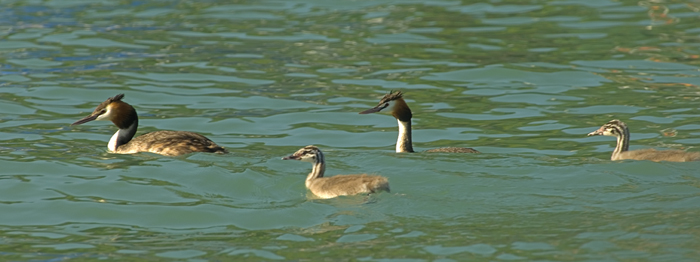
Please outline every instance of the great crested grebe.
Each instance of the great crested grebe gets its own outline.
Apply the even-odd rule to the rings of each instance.
[[[378,105],[370,109],[361,112],[358,114],[367,114],[379,112],[387,108],[398,121],[399,132],[396,147],[396,152],[414,152],[412,145],[412,138],[411,123],[412,113],[410,109],[403,98],[403,93],[400,91],[391,91],[391,92],[383,96]],[[471,148],[455,147],[447,147],[428,150],[424,152],[466,153],[480,153],[480,152]]]
[[[326,199],[333,198],[340,196],[368,193],[374,193],[380,191],[390,191],[388,179],[381,176],[363,174],[345,175],[338,175],[330,177],[323,177],[325,170],[325,165],[324,156],[320,149],[312,145],[310,145],[300,149],[293,154],[281,159],[286,160],[297,160],[307,162],[311,162],[313,165],[312,171],[308,175],[306,179],[305,185],[312,193],[320,198]]]
[[[628,151],[630,135],[629,130],[626,124],[619,120],[615,119],[610,121],[599,128],[599,129],[588,134],[588,136],[602,135],[605,136],[617,136],[617,145],[611,156],[611,160],[622,160],[626,159],[639,160],[664,161],[679,162],[695,161],[700,160],[700,152],[689,152],[678,150],[663,150],[647,149]]]
[[[108,120],[113,122],[119,129],[111,138],[108,144],[108,148],[112,153],[129,154],[140,152],[149,152],[169,156],[176,156],[195,152],[228,153],[224,148],[216,144],[205,136],[193,132],[179,131],[157,131],[144,134],[133,139],[138,127],[138,117],[135,109],[130,105],[122,101],[124,94],[119,94],[101,103],[91,114],[73,123],[72,125],[80,125],[95,120]]]

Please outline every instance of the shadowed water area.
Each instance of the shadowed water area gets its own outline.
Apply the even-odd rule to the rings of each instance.
[[[631,131],[631,149],[652,148],[700,151],[699,95],[700,89],[700,2],[671,1],[380,1],[85,1],[81,0],[0,1],[0,248],[0,261],[258,261],[263,260],[462,261],[696,261],[700,256],[700,162],[609,161],[616,138],[585,135],[613,119],[625,120]],[[176,130],[199,132],[230,150],[228,155],[197,153],[177,158],[145,153],[123,155],[107,153],[107,143],[117,127],[103,120],[70,127],[104,100],[121,92],[140,115],[139,135],[149,131]],[[309,198],[303,182],[312,165],[280,159],[311,143],[324,150],[328,175],[367,173],[388,177],[392,193],[319,200]],[[372,107],[390,90],[402,90],[413,113],[413,140],[416,151],[448,146],[473,147],[483,154],[394,153],[398,123],[389,113],[357,114]]]

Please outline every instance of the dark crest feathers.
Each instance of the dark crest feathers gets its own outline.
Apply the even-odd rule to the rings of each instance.
[[[122,94],[118,94],[113,97],[109,98],[108,100],[112,102],[117,101],[121,101],[121,99],[126,95]]]
[[[403,92],[399,91],[394,91],[392,90],[387,94],[380,100],[380,104],[395,100],[403,97]]]
[[[95,113],[99,112],[103,110],[110,104],[113,102],[117,101],[121,101],[121,100],[124,96],[124,94],[118,94],[114,96],[109,98],[105,101],[101,103],[101,104],[97,106],[93,113]]]

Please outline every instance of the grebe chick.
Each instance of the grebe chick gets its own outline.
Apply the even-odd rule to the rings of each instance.
[[[149,152],[169,156],[176,156],[195,152],[228,153],[224,148],[216,144],[205,136],[193,132],[179,131],[157,131],[144,134],[133,139],[138,127],[138,117],[135,109],[130,105],[122,101],[124,94],[119,94],[101,103],[91,114],[73,123],[72,125],[80,125],[95,120],[108,120],[113,122],[119,129],[111,138],[108,144],[108,148],[112,153],[129,154],[141,152]]]
[[[630,135],[627,125],[621,121],[616,119],[610,121],[599,128],[599,129],[588,134],[588,136],[602,135],[605,136],[617,136],[617,145],[611,156],[611,160],[622,160],[626,159],[639,160],[664,161],[679,162],[695,161],[700,160],[700,152],[688,152],[680,150],[663,150],[647,149],[628,151]]]
[[[327,199],[334,198],[339,196],[374,193],[380,191],[390,192],[389,184],[387,178],[380,176],[363,174],[345,175],[338,175],[330,177],[324,177],[325,167],[324,155],[316,146],[310,145],[300,149],[293,154],[281,159],[286,160],[297,160],[307,162],[311,162],[313,165],[312,171],[308,175],[306,179],[305,185],[312,193],[320,198]]]
[[[396,152],[415,152],[412,147],[412,138],[411,123],[412,113],[410,109],[403,98],[403,93],[400,91],[391,91],[391,92],[383,96],[378,105],[370,109],[361,112],[358,114],[367,114],[379,112],[387,108],[398,121],[399,132],[396,147]],[[457,147],[447,147],[428,150],[424,152],[464,153],[480,153],[480,152],[471,148]]]

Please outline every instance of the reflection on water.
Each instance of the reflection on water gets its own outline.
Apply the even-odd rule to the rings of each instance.
[[[136,2],[63,0],[38,2],[8,1],[0,12],[2,66],[0,73],[0,167],[0,226],[3,260],[109,259],[290,260],[329,258],[438,260],[612,260],[693,261],[698,255],[697,209],[700,180],[697,163],[610,162],[611,138],[584,136],[612,118],[626,121],[632,132],[632,149],[655,147],[698,150],[700,131],[697,97],[700,80],[697,45],[698,4],[657,1],[554,1],[477,3],[453,1],[266,1],[226,4],[211,2]],[[171,158],[148,154],[120,155],[106,153],[106,144],[116,128],[105,124],[70,125],[106,98],[122,92],[140,115],[140,133],[158,130],[185,130],[204,134],[232,151],[228,156],[200,154]],[[279,160],[290,151],[311,144],[327,148],[329,175],[360,173],[379,174],[391,179],[392,193],[325,200],[309,199],[303,183],[309,167]],[[413,140],[416,151],[445,146],[474,147],[484,155],[394,154],[398,126],[390,114],[357,115],[391,90],[403,90],[413,112]]]

